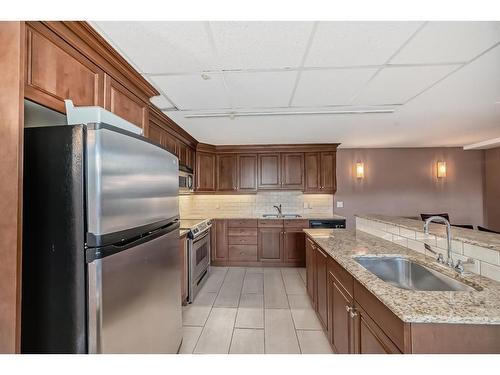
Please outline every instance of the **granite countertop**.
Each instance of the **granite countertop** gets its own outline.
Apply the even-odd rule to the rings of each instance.
[[[500,235],[498,234],[456,227],[452,227],[452,238],[466,243],[496,250],[500,252]],[[408,229],[423,232],[423,221],[406,218],[373,214],[375,215],[356,215],[357,217],[380,222],[387,224],[399,226]],[[446,238],[446,226],[441,224],[431,223],[429,226],[429,233],[442,238]]]
[[[437,263],[434,259],[401,246],[360,231],[341,229],[304,229],[305,233],[311,237],[318,245],[349,272],[366,288],[404,322],[419,323],[449,323],[472,324],[500,324],[500,283],[472,273],[465,273],[460,277],[452,270]],[[398,255],[406,257],[430,268],[441,272],[451,277],[482,288],[481,291],[462,292],[454,291],[415,291],[398,288],[383,281],[356,262],[353,257],[362,255],[369,255],[378,256],[387,255],[391,256]]]
[[[214,219],[218,219],[216,218],[223,219],[276,219],[274,218],[266,218],[261,215],[263,214],[257,214],[251,215],[245,214],[241,215],[237,214],[224,214],[212,212],[210,214],[205,216]],[[299,219],[309,219],[307,220],[316,219],[336,219],[345,220],[345,217],[338,215],[327,215],[321,214],[317,215],[311,214],[301,214],[301,217],[293,218],[286,218],[287,220],[292,219],[290,220]],[[200,219],[200,216],[188,216],[186,217],[182,217],[182,220]],[[290,213],[284,213],[285,216]]]
[[[189,230],[187,229],[180,229],[179,236],[181,238],[189,233]]]

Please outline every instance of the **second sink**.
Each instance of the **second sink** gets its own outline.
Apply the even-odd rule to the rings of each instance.
[[[411,290],[432,291],[474,291],[474,288],[445,275],[403,257],[379,257],[361,256],[354,258],[358,263],[384,281],[399,288]]]

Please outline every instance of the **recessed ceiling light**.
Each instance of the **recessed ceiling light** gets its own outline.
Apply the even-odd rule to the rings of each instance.
[[[203,74],[202,72],[201,77],[203,80],[208,80],[212,78],[208,75],[204,73]]]

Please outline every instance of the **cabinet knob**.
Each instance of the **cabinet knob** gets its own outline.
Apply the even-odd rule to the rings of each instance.
[[[352,309],[353,308],[347,305],[345,307],[347,312],[351,312]]]
[[[351,308],[350,312],[350,316],[351,318],[355,318],[358,314],[355,310],[354,308]]]

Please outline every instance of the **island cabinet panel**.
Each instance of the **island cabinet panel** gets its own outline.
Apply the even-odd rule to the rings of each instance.
[[[284,255],[286,263],[295,264],[302,267],[305,263],[305,235],[301,228],[285,228],[284,233]]]
[[[196,157],[197,161],[196,166],[196,173],[195,177],[196,181],[196,190],[202,192],[211,192],[216,190],[216,159],[215,154],[198,151]]]
[[[304,190],[304,153],[281,153],[281,186],[283,189]]]
[[[315,277],[316,272],[315,247],[314,243],[308,236],[306,239],[306,284],[307,292],[311,301],[313,306],[316,307],[316,275]]]
[[[328,256],[318,247],[316,247],[315,257],[316,263],[316,307],[318,314],[318,316],[325,330],[328,330],[328,306],[327,283],[327,264]]]
[[[281,186],[281,174],[280,153],[272,153],[270,154],[259,154],[258,159],[258,189],[279,189]]]
[[[101,69],[56,35],[43,27],[37,30],[27,26],[26,33],[27,40],[25,91],[25,97],[36,102],[65,114],[64,99],[72,99],[75,106],[92,106],[104,104],[104,73]]]
[[[353,299],[332,273],[331,269],[329,269],[328,276],[328,314],[329,326],[328,335],[334,351],[339,354],[348,354],[353,352],[354,343],[353,340],[353,322],[350,314],[350,310],[353,305]]]
[[[236,154],[223,154],[221,155],[217,155],[217,191],[237,191],[237,158]]]
[[[403,353],[399,349],[369,316],[360,306],[356,304],[352,314],[354,321],[354,354],[399,354]]]
[[[277,263],[282,262],[283,258],[283,231],[282,227],[260,227],[258,233],[258,248],[259,260],[262,262],[270,262]]]
[[[238,154],[237,158],[238,170],[238,191],[255,192],[257,189],[257,154]]]

